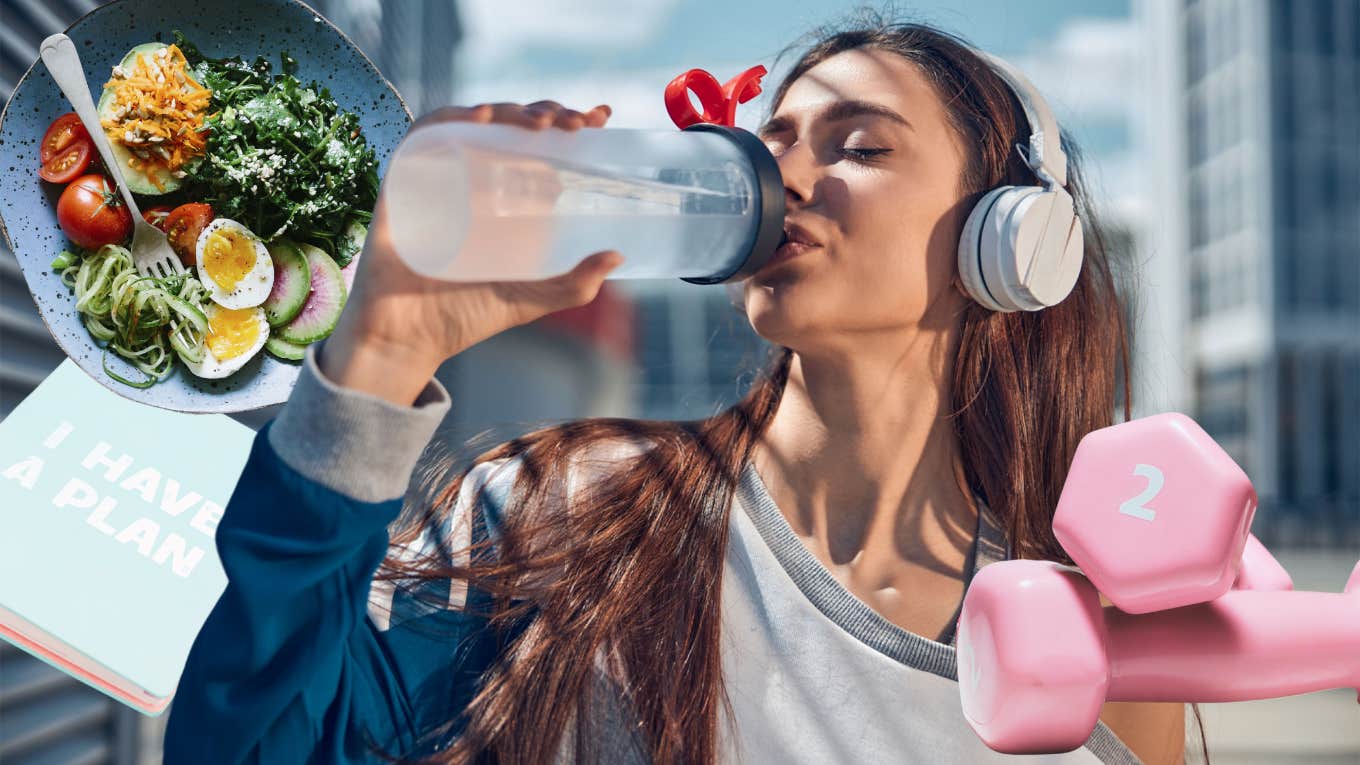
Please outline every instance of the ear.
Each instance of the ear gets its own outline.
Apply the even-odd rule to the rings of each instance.
[[[967,301],[971,301],[972,299],[962,282],[962,280],[956,270],[951,280],[951,286]]]

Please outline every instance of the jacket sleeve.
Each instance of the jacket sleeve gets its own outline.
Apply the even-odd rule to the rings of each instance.
[[[428,751],[418,738],[434,724],[455,716],[472,696],[478,678],[502,645],[480,619],[458,610],[422,607],[399,586],[371,580],[389,548],[388,525],[397,519],[415,463],[451,404],[446,390],[433,379],[410,408],[338,386],[321,375],[316,360],[325,343],[309,346],[296,387],[280,414],[257,433],[247,463],[217,528],[215,543],[229,582],[193,643],[169,711],[164,741],[165,763],[339,763],[380,762],[368,743],[398,756]],[[425,532],[418,542],[427,546],[466,516],[472,494],[497,463],[480,464],[469,477],[445,528]],[[449,606],[461,606],[466,596],[449,585]]]

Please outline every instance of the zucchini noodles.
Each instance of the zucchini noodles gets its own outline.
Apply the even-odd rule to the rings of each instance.
[[[174,355],[178,354],[183,360],[196,363],[203,359],[205,337],[209,329],[208,320],[199,306],[206,301],[207,291],[189,271],[166,278],[143,276],[137,272],[128,249],[117,245],[105,245],[77,259],[64,251],[52,263],[65,285],[74,289],[76,308],[81,314],[84,325],[93,337],[104,345],[103,368],[113,378],[132,387],[146,388],[164,379],[172,372]],[[107,354],[110,349],[125,359],[148,377],[143,381],[131,381],[110,370],[107,364]]]

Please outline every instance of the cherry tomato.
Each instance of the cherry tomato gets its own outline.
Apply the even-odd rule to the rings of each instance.
[[[194,266],[196,262],[196,243],[201,232],[213,219],[214,215],[210,205],[203,203],[187,203],[175,208],[169,215],[166,221],[168,238],[171,247],[186,266]]]
[[[60,196],[57,206],[57,216],[59,224],[65,234],[78,246],[88,249],[95,249],[106,244],[115,244],[125,242],[133,229],[131,215],[119,196],[115,186],[103,175],[87,174],[70,183]]]
[[[143,217],[146,221],[163,232],[168,232],[168,217],[173,208],[169,205],[157,205],[142,211]]]
[[[92,142],[87,138],[81,138],[70,143],[49,158],[45,160],[38,173],[43,180],[54,183],[66,183],[86,172],[90,165],[94,150]]]
[[[74,141],[82,139],[87,141],[91,140],[87,131],[76,113],[70,112],[57,117],[48,127],[41,141],[40,152],[40,160],[44,165],[55,155]]]

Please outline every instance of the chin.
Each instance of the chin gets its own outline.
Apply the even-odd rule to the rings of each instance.
[[[822,313],[815,304],[816,296],[798,288],[799,284],[793,281],[753,280],[745,289],[745,312],[749,322],[756,333],[769,342],[790,347],[798,345],[798,340],[816,332],[821,328],[817,318]]]

